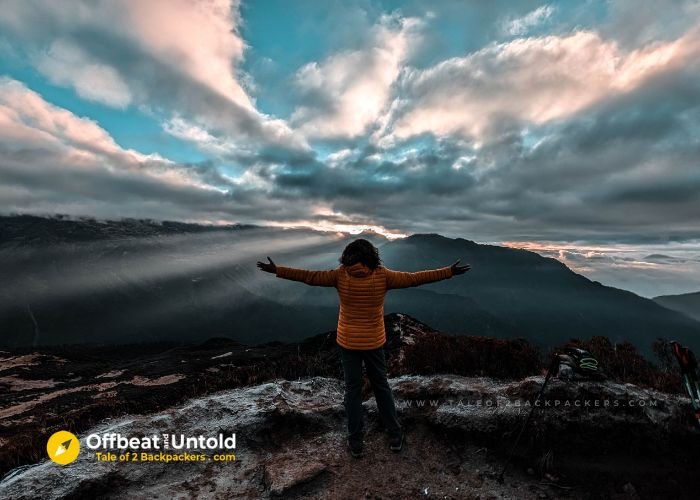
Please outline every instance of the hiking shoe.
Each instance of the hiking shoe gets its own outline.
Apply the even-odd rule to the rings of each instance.
[[[355,458],[361,458],[363,455],[363,444],[360,442],[353,442],[348,439],[348,447],[350,451],[352,456]]]
[[[394,436],[390,438],[389,442],[389,446],[391,451],[397,453],[401,451],[403,446],[404,440],[404,434],[402,430],[398,436]]]

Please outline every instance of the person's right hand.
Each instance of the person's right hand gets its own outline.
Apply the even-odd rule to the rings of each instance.
[[[267,258],[269,262],[270,263],[267,263],[259,261],[257,263],[257,267],[263,271],[270,273],[276,273],[277,269],[275,263],[271,260],[269,256]]]
[[[460,261],[460,259],[459,258],[456,262],[451,265],[452,274],[455,275],[460,275],[468,272],[471,268],[469,264],[461,266],[459,265]]]

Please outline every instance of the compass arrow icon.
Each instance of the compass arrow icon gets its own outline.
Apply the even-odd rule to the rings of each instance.
[[[72,439],[69,439],[58,446],[54,456],[58,456],[66,452],[70,446],[70,444],[72,441]]]

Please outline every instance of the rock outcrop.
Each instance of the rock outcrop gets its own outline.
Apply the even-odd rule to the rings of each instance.
[[[368,383],[363,392],[367,421],[366,458],[354,461],[346,450],[342,376],[333,331],[294,344],[270,343],[250,347],[221,337],[196,345],[146,345],[105,348],[76,347],[0,354],[0,471],[8,472],[0,483],[0,498],[264,498],[282,496],[286,498],[552,498],[695,498],[700,486],[695,463],[700,438],[688,407],[689,401],[681,396],[612,381],[551,381],[516,451],[504,484],[496,481],[543,380],[539,355],[526,341],[444,335],[403,313],[386,316],[388,372],[401,419],[407,431],[407,445],[401,454],[390,454]],[[97,461],[84,445],[78,460],[64,468],[46,460],[46,438],[59,429],[73,430],[83,441],[90,433],[120,433],[129,437],[172,432],[191,436],[237,433],[236,461],[224,463],[120,463]]]
[[[342,381],[317,376],[296,381],[279,380],[204,396],[155,414],[128,416],[101,424],[78,436],[83,440],[88,433],[118,433],[128,436],[145,436],[167,432],[208,435],[237,433],[236,461],[228,463],[138,463],[98,462],[84,447],[77,461],[63,468],[47,460],[12,472],[0,484],[0,498],[270,498],[283,495],[287,498],[546,498],[550,497],[587,498],[594,494],[623,498],[633,493],[645,497],[665,497],[667,492],[682,498],[687,484],[698,479],[677,469],[674,484],[667,480],[668,469],[685,459],[673,446],[682,442],[689,450],[698,449],[699,435],[689,421],[683,398],[632,386],[607,382],[552,382],[543,401],[550,405],[537,410],[513,468],[502,485],[497,479],[505,454],[543,379],[539,375],[515,382],[447,375],[414,376],[404,375],[390,380],[407,434],[407,446],[400,455],[389,452],[372,398],[364,402],[367,421],[367,456],[360,460],[351,459],[345,447]],[[635,471],[618,463],[618,470],[598,471],[600,464],[609,464],[610,459],[624,457],[635,464]],[[672,455],[673,463],[659,464]]]

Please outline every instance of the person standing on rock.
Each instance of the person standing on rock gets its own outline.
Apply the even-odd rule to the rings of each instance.
[[[392,392],[387,380],[384,348],[386,341],[384,322],[384,300],[387,290],[412,287],[447,279],[470,271],[470,265],[459,265],[459,260],[450,266],[437,269],[414,272],[399,272],[383,267],[376,247],[366,239],[357,239],[347,245],[340,258],[340,266],[331,270],[307,270],[278,266],[267,256],[268,263],[257,261],[257,267],[263,271],[276,274],[279,278],[302,282],[310,286],[336,287],[340,302],[340,306],[336,337],[344,373],[345,391],[345,406],[347,418],[348,446],[353,457],[360,458],[363,454],[362,382],[362,366],[363,360],[383,424],[389,436],[390,449],[395,452],[401,451],[404,441],[404,433],[398,419]]]

